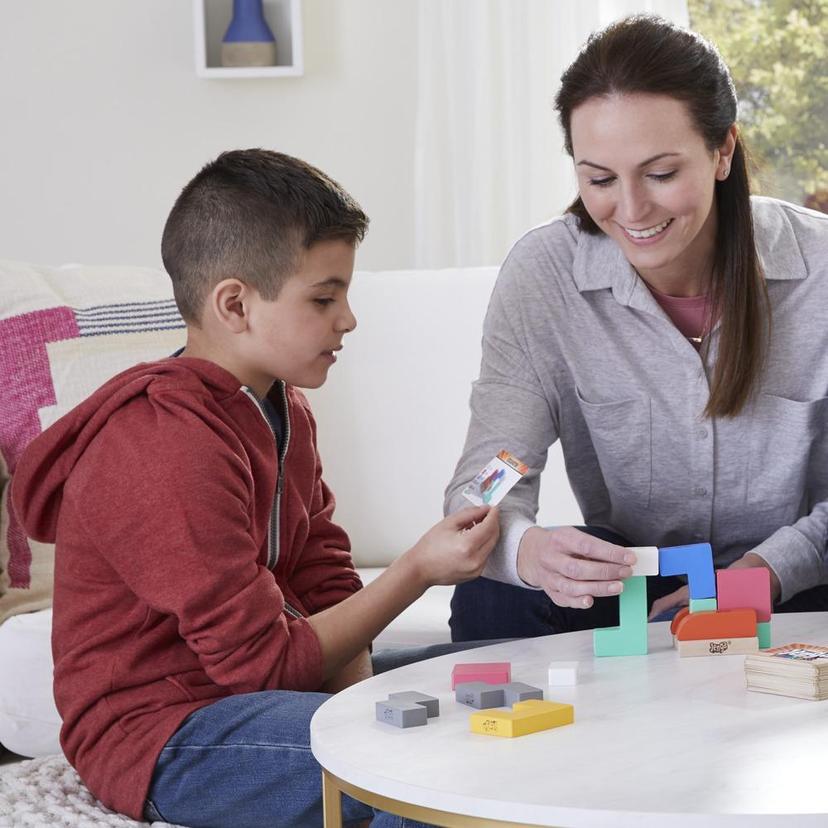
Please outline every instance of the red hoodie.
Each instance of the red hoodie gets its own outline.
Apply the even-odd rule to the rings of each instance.
[[[279,465],[273,433],[258,404],[231,374],[209,362],[184,357],[139,365],[118,375],[32,442],[17,465],[11,492],[14,508],[30,537],[56,543],[53,637],[55,699],[62,718],[61,743],[65,754],[92,792],[109,807],[140,820],[156,760],[166,742],[189,713],[227,695],[271,689],[318,690],[323,680],[320,642],[304,617],[336,603],[360,588],[344,531],[332,522],[335,499],[322,481],[313,420],[306,398],[296,389],[276,383],[270,399],[287,410],[286,447],[279,484],[278,507],[274,510]],[[279,531],[269,540],[272,510]]]

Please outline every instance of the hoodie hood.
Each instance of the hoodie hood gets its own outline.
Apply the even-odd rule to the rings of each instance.
[[[12,478],[10,496],[12,507],[28,536],[42,542],[54,543],[65,485],[79,460],[112,415],[138,397],[157,397],[171,390],[194,392],[193,399],[203,399],[205,395],[220,403],[235,395],[247,398],[240,382],[226,370],[208,361],[186,357],[181,357],[139,364],[113,377],[79,405],[65,415],[32,441],[22,455]]]

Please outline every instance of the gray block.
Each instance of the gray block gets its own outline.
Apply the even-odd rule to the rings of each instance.
[[[425,706],[418,704],[386,700],[375,702],[376,720],[402,728],[414,727],[427,724],[427,712]]]
[[[403,691],[389,694],[388,698],[397,702],[413,703],[423,705],[426,709],[428,718],[439,716],[439,700],[435,697],[415,691]]]
[[[520,682],[513,682],[499,686],[503,688],[504,696],[504,706],[511,707],[515,702],[533,699],[543,700],[543,690],[539,688]]]
[[[504,685],[494,685],[483,682],[468,682],[456,685],[455,692],[455,701],[480,709],[504,706]]]

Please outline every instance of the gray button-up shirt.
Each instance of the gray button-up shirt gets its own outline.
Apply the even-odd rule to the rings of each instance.
[[[460,491],[499,450],[507,448],[531,468],[502,504],[501,540],[484,573],[487,577],[521,585],[515,560],[521,536],[536,520],[540,479],[551,443],[560,438],[569,480],[587,524],[613,529],[634,544],[663,546],[710,541],[717,566],[726,566],[751,549],[766,559],[781,580],[782,600],[827,580],[826,543],[828,520],[828,216],[771,199],[754,198],[753,205],[757,245],[766,276],[772,311],[772,336],[762,380],[751,403],[737,418],[703,418],[719,343],[718,325],[712,329],[707,363],[668,318],[613,240],[579,232],[571,214],[528,232],[512,249],[499,274],[484,324],[481,374],[472,389],[470,424],[464,451],[445,496],[448,513],[466,505]]]

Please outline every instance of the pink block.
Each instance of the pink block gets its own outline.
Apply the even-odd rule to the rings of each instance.
[[[511,679],[511,666],[509,662],[496,662],[494,663],[465,663],[457,664],[453,667],[451,687],[453,691],[457,684],[477,681],[492,684],[510,683]]]
[[[771,611],[770,572],[766,567],[754,567],[752,568],[720,569],[716,572],[717,582],[717,607],[719,611],[737,609],[754,609],[757,614],[757,622],[771,621]]]

